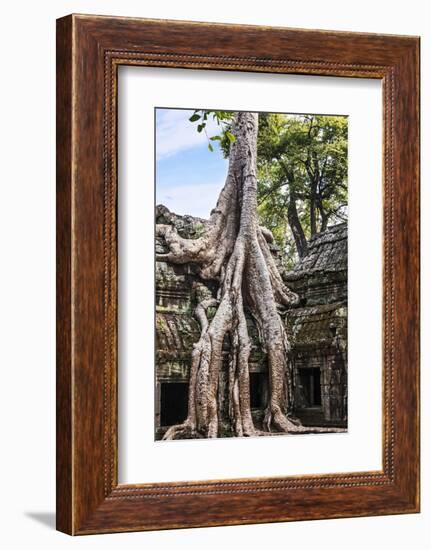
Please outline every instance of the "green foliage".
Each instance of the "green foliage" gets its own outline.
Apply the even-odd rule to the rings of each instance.
[[[229,111],[195,110],[193,114],[189,119],[190,122],[200,122],[197,126],[197,130],[200,134],[204,130],[208,140],[208,148],[212,153],[214,149],[212,142],[218,141],[223,153],[226,157],[228,156],[230,144],[236,141],[235,136],[230,132],[231,128],[231,122],[236,112]],[[209,136],[207,132],[207,122],[210,115],[220,128],[220,134]]]
[[[258,209],[262,224],[271,229],[277,242],[288,254],[291,261],[296,260],[292,225],[296,225],[296,231],[302,231],[306,240],[329,225],[347,220],[347,117],[337,116],[260,114],[259,119],[258,150]],[[291,221],[295,219],[294,212],[297,216],[297,224]],[[288,209],[292,216],[287,215]]]
[[[199,222],[197,222],[193,227],[194,235],[193,233],[193,238],[196,239],[200,238],[205,232],[205,226],[203,223]]]

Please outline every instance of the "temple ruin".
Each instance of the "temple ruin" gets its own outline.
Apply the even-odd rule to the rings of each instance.
[[[298,306],[285,311],[283,315],[291,344],[291,365],[294,380],[293,413],[306,426],[347,428],[347,223],[333,226],[311,238],[308,244],[308,253],[289,271],[283,269],[282,255],[278,247],[273,243],[270,250],[278,262],[284,281],[301,298]],[[190,363],[193,344],[199,340],[200,328],[192,313],[196,304],[204,295],[215,296],[216,288],[210,281],[202,281],[197,274],[198,268],[192,264],[175,265],[165,262],[156,262],[156,384],[155,407],[155,439],[161,439],[169,426],[180,423],[186,419]],[[253,420],[256,426],[261,426],[268,395],[268,386],[266,356],[259,341],[259,336],[252,319],[248,319],[248,330],[253,343],[250,361],[250,389]],[[201,236],[207,220],[172,213],[160,204],[156,209],[156,223],[173,224],[182,237],[195,238]],[[231,436],[228,426],[228,383],[227,362],[220,375],[218,392],[221,432],[221,436]],[[167,251],[163,240],[158,238],[156,242],[156,250],[159,254]],[[225,338],[226,356],[229,349],[229,340]]]

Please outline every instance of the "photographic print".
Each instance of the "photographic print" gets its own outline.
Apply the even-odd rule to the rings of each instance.
[[[72,14],[57,21],[57,473],[57,530],[74,535],[412,513],[420,511],[419,386],[419,151],[420,37],[116,17]]]
[[[348,116],[172,108],[155,108],[156,171],[155,242],[156,357],[155,372],[155,440],[163,440],[313,434],[347,431],[348,420],[347,391],[347,332],[348,310],[347,279],[348,251]]]

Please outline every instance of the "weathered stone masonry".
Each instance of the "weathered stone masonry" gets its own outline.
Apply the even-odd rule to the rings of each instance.
[[[304,425],[347,427],[347,225],[341,223],[310,239],[308,254],[289,272],[283,274],[284,281],[301,297],[299,306],[286,312],[285,321],[292,345],[292,365],[294,376],[294,414],[299,417]],[[200,337],[200,328],[193,315],[194,307],[203,294],[215,294],[215,288],[207,281],[203,282],[196,274],[198,269],[191,264],[177,265],[161,262],[156,262],[156,438],[160,439],[168,427],[184,420],[187,413],[188,380],[192,348]],[[250,378],[252,415],[257,426],[261,422],[268,394],[266,357],[260,346],[257,331],[251,320],[248,320],[249,332],[253,343],[250,361]],[[156,222],[174,224],[181,235],[188,238],[197,238],[205,228],[205,220],[192,217],[175,215],[163,206],[157,206]],[[220,426],[227,425],[227,361],[219,380],[219,409],[221,413]],[[157,239],[156,252],[165,252],[164,243]],[[276,245],[272,245],[272,253],[280,259],[280,253]],[[229,342],[226,338],[224,349],[229,350]],[[226,427],[226,436],[231,435]]]

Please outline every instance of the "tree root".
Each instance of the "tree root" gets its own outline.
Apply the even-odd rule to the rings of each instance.
[[[196,427],[193,423],[187,420],[183,423],[169,427],[163,437],[163,440],[186,439],[190,439],[203,438],[203,436],[197,431]]]

